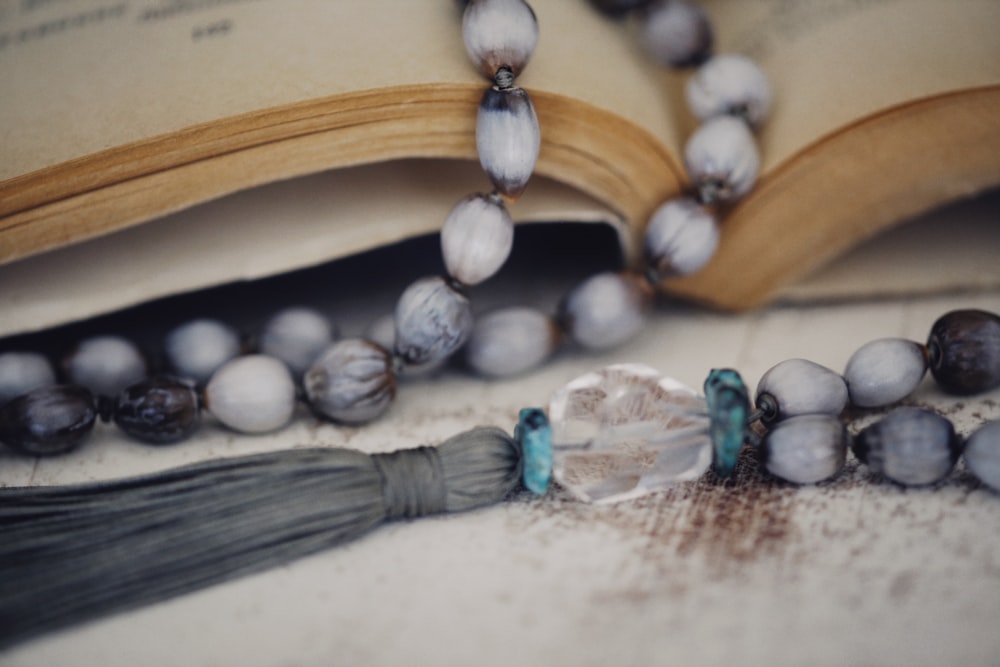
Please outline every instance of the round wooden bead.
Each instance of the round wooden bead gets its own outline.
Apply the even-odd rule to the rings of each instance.
[[[189,436],[198,426],[200,414],[198,397],[193,385],[186,381],[174,378],[160,376],[144,380],[123,390],[117,398],[114,413],[115,424],[129,435],[140,440],[156,444],[165,444],[177,442]]]
[[[523,0],[471,0],[466,6],[463,16],[462,29],[463,40],[469,56],[478,69],[492,81],[500,68],[507,68],[515,77],[524,69],[537,46],[539,31],[536,17],[530,6]]]
[[[96,336],[80,342],[76,348],[65,360],[65,370],[71,382],[85,387],[96,395],[114,397],[124,388],[141,380],[146,376],[147,370],[145,359],[134,343],[120,336]]]
[[[926,348],[919,343],[901,338],[885,338],[871,341],[857,350],[848,361],[843,376],[848,388],[851,402],[858,407],[877,407],[892,404],[909,395],[919,384],[926,372],[928,361]]]
[[[645,231],[644,250],[647,265],[656,280],[666,277],[692,274],[702,268],[715,253],[719,240],[719,229],[715,216],[707,209],[688,196],[667,201],[655,210]]]
[[[700,199],[707,204],[716,201],[730,202],[740,198],[752,189],[758,175],[760,163],[759,155],[752,135],[743,120],[729,116],[718,116],[708,120],[693,133],[685,146],[684,159],[686,170],[692,182],[698,190]]]
[[[234,430],[247,433],[261,433],[275,430],[283,426],[291,419],[295,406],[296,395],[295,386],[287,366],[276,358],[260,355],[247,355],[229,361],[215,372],[205,387],[205,406],[221,423]]]
[[[797,484],[812,484],[835,476],[844,466],[850,437],[845,426],[837,417],[824,414],[812,414],[793,417],[777,423],[767,433],[762,443],[762,464],[772,475]]]
[[[91,432],[98,414],[93,394],[84,387],[76,385],[52,385],[38,388],[14,398],[0,407],[0,442],[25,454],[36,456],[46,456],[64,453],[78,447]]]
[[[937,320],[932,327],[927,344],[932,375],[943,390],[952,394],[966,395],[984,392],[1000,386],[1000,316],[986,311],[969,309],[949,312]]]
[[[405,363],[419,365],[446,358],[456,351],[467,339],[473,327],[473,319],[468,298],[442,277],[430,277],[418,280],[405,290],[397,304],[395,315],[395,352]]]
[[[391,356],[384,348],[367,340],[349,339],[335,343],[326,349],[304,375],[303,383],[310,405],[315,412],[321,416],[335,421],[355,424],[369,421],[381,415],[391,405],[396,393],[396,383],[392,368]]]
[[[288,366],[294,377],[298,378],[306,371],[319,354],[333,342],[337,333],[327,318],[314,309],[305,307],[292,307],[280,311],[270,318],[261,331],[259,337],[259,349],[261,353],[281,360]]]
[[[750,59],[738,54],[721,54],[713,57],[699,67],[695,74],[687,81],[685,91],[688,104],[695,116],[704,121],[716,116],[725,115],[739,116],[755,127],[764,122],[770,109],[772,96],[770,85],[764,72]]]
[[[964,452],[964,457],[968,468],[976,477],[996,491],[1000,491],[1000,421],[993,421],[985,424],[975,431],[967,440]]]
[[[713,31],[707,15],[700,6],[683,0],[653,2],[645,13],[642,25],[642,38],[647,50],[655,60],[666,66],[681,67],[696,65],[702,62],[711,55],[713,44]]]
[[[755,402],[758,408],[767,409],[773,406],[773,413],[766,414],[764,419],[771,422],[806,414],[825,414],[836,416],[842,412],[848,402],[848,389],[842,377],[826,367],[804,359],[789,359],[775,365],[762,376],[756,389]]]
[[[491,377],[506,377],[516,375],[538,367],[551,353],[557,345],[560,337],[558,328],[553,320],[545,314],[532,308],[522,307],[513,307],[495,311],[478,318],[471,335],[464,349],[467,362],[476,373]]]
[[[591,277],[569,292],[560,304],[557,319],[562,327],[575,342],[588,349],[606,349],[622,344],[640,331],[645,321],[645,316],[651,301],[651,292],[647,284],[636,276],[611,272],[603,272]]]
[[[192,380],[200,385],[208,381],[214,372],[228,361],[238,356],[241,350],[239,335],[234,328],[220,321],[212,319],[195,319],[172,329],[165,338],[165,353],[169,365],[178,376]]]
[[[523,192],[533,171],[540,149],[540,130],[536,114],[527,92],[520,88],[501,89],[495,86],[486,90],[480,103],[476,124],[476,141],[478,154],[481,165],[497,190],[507,197],[516,198]]]
[[[858,459],[867,464],[872,471],[903,485],[919,485],[933,483],[945,477],[955,464],[961,449],[961,443],[950,421],[935,413],[920,408],[899,408],[882,419],[861,431],[854,439],[853,450]]]
[[[49,361],[44,355],[33,352],[23,352],[13,351],[0,354],[0,405],[15,397],[40,387],[56,384],[55,374]]]
[[[464,285],[479,284],[496,273],[508,258],[512,247],[514,232],[513,222],[501,198],[497,195],[475,194],[462,199],[451,212],[443,225],[440,237],[443,257],[449,274]]]

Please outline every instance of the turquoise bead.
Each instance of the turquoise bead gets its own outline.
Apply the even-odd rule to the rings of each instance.
[[[525,487],[532,492],[540,495],[545,493],[551,481],[553,461],[551,429],[548,419],[543,411],[537,408],[523,408],[519,414],[519,422],[515,430],[515,437],[521,445],[523,456],[523,482]]]
[[[732,369],[712,369],[705,382],[704,388],[710,419],[710,435],[713,445],[713,468],[720,477],[728,477],[733,472],[746,435],[746,426],[750,408],[747,388],[738,372]]]

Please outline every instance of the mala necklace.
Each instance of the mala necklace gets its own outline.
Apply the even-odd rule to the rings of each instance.
[[[950,423],[930,412],[897,411],[851,439],[838,417],[849,400],[862,407],[889,405],[911,392],[929,367],[944,390],[972,394],[1000,385],[1000,317],[980,311],[955,311],[937,321],[927,345],[897,340],[877,340],[855,353],[842,376],[805,360],[784,361],[762,377],[751,413],[748,391],[736,370],[712,370],[703,397],[641,366],[611,367],[576,380],[555,395],[548,411],[525,408],[512,437],[498,428],[474,428],[439,445],[375,455],[337,448],[286,451],[203,463],[131,479],[83,485],[0,489],[0,647],[95,616],[143,605],[257,571],[354,539],[384,520],[464,510],[499,501],[520,485],[544,494],[553,478],[584,501],[618,500],[698,477],[711,466],[720,477],[731,473],[745,441],[757,442],[762,423],[770,426],[759,445],[766,470],[793,483],[812,483],[837,474],[849,448],[874,471],[902,484],[929,484],[949,472],[963,446]],[[460,200],[442,229],[442,248],[449,275],[415,281],[398,300],[391,346],[360,339],[333,343],[329,325],[314,313],[297,309],[278,314],[261,335],[260,353],[239,357],[239,338],[216,322],[194,322],[170,333],[166,346],[173,370],[188,379],[145,375],[145,362],[127,342],[110,338],[85,342],[68,363],[67,374],[79,384],[56,385],[49,363],[29,354],[0,356],[0,442],[31,455],[58,454],[81,444],[99,415],[140,440],[163,444],[184,439],[196,428],[203,404],[223,425],[245,432],[271,432],[291,419],[299,373],[308,404],[320,417],[354,424],[378,417],[393,401],[396,373],[412,373],[441,361],[467,342],[469,365],[486,375],[525,371],[543,360],[554,344],[551,320],[520,308],[501,311],[474,324],[463,287],[483,281],[499,270],[511,248],[512,223],[503,201],[523,192],[537,156],[541,136],[528,93],[513,84],[538,42],[535,15],[523,0],[473,0],[465,9],[462,32],[472,60],[493,82],[480,104],[476,136],[480,159],[496,190]],[[687,145],[686,162],[695,193],[663,204],[650,221],[645,249],[651,277],[695,271],[711,256],[719,237],[713,205],[732,201],[751,189],[759,162],[749,129],[765,116],[771,94],[754,64],[733,55],[710,58],[711,32],[703,11],[678,1],[646,8],[646,34],[659,58],[672,65],[702,64],[688,89],[692,107],[705,122]],[[596,275],[566,296],[557,319],[567,335],[582,346],[599,349],[621,343],[639,330],[652,291],[639,275]],[[986,483],[1000,489],[1000,429],[994,423],[978,430],[965,445],[966,464]],[[617,15],[636,2],[598,2],[601,8]]]

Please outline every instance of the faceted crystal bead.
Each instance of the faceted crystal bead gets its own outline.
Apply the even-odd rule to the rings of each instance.
[[[712,449],[705,400],[689,388],[649,367],[636,364],[619,364],[586,374],[572,381],[553,395],[549,408],[552,436],[554,478],[575,496],[587,502],[615,502],[644,495],[671,486],[676,482],[697,479],[708,469],[712,461]]]

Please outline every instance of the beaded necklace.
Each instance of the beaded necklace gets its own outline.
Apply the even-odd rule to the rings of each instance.
[[[771,474],[798,484],[831,478],[843,466],[848,446],[875,471],[901,484],[928,484],[948,473],[962,448],[948,421],[929,412],[897,411],[852,439],[838,417],[849,401],[860,407],[888,406],[911,392],[929,367],[943,389],[965,395],[1000,385],[1000,317],[980,311],[956,311],[935,323],[928,344],[883,339],[864,346],[851,358],[843,376],[805,360],[788,360],[765,374],[756,390],[754,413],[740,374],[725,368],[709,373],[704,398],[647,368],[617,366],[583,377],[556,394],[548,412],[525,408],[512,437],[497,428],[473,429],[439,446],[372,456],[346,450],[284,452],[197,465],[136,480],[50,489],[9,489],[0,494],[0,520],[9,539],[0,549],[1,581],[18,583],[0,611],[11,642],[89,615],[151,602],[352,539],[383,520],[462,510],[503,499],[518,484],[545,494],[552,475],[578,498],[593,501],[621,500],[703,475],[711,465],[720,478],[731,473],[745,440],[755,441],[757,419],[771,425],[760,443],[762,463]],[[528,94],[513,85],[538,39],[534,15],[522,0],[481,0],[468,3],[462,26],[472,59],[494,83],[483,96],[476,128],[480,158],[497,191],[467,196],[457,204],[442,230],[442,249],[450,276],[420,279],[403,293],[396,310],[393,349],[363,339],[330,343],[333,334],[321,316],[300,309],[281,313],[263,330],[259,354],[238,357],[239,338],[218,323],[196,322],[171,332],[166,346],[174,368],[188,378],[143,377],[144,362],[124,340],[86,341],[66,372],[82,385],[51,385],[52,372],[36,355],[7,355],[0,360],[7,399],[0,411],[0,441],[31,455],[56,454],[78,446],[101,415],[135,438],[162,444],[184,439],[196,426],[201,405],[228,427],[244,432],[268,432],[288,423],[297,396],[293,374],[303,373],[302,390],[315,413],[341,423],[363,423],[383,413],[395,395],[395,376],[440,362],[469,340],[469,363],[485,375],[503,375],[530,368],[551,352],[552,322],[546,317],[513,310],[474,322],[462,287],[484,281],[500,268],[511,248],[512,224],[503,200],[523,192],[538,152],[538,129]],[[647,33],[655,44],[661,31],[696,35],[680,53],[669,48],[658,55],[672,65],[701,63],[708,94],[689,92],[694,108],[712,107],[685,153],[695,195],[665,203],[650,220],[645,252],[652,277],[697,270],[710,256],[719,234],[709,205],[739,197],[752,186],[758,161],[748,127],[761,122],[771,95],[748,62],[734,57],[708,59],[712,33],[701,10],[676,1],[648,10]],[[69,580],[54,533],[83,545],[132,539],[132,520],[160,530],[157,540],[175,539],[192,550],[229,545],[241,556],[221,570],[215,558],[162,574],[151,569],[122,584],[116,595],[62,606],[64,593],[96,572],[78,560]],[[566,295],[557,319],[568,336],[585,347],[600,349],[621,343],[639,329],[651,291],[638,275],[600,274]],[[177,535],[167,528],[179,511],[196,507],[218,513],[252,512],[251,532],[281,544],[278,554],[256,543],[245,528],[187,524]],[[992,423],[975,432],[966,445],[966,463],[984,482],[998,489],[998,428]],[[323,488],[328,509],[316,510],[316,498],[304,492],[301,506],[282,505],[283,487]],[[278,490],[273,521],[260,523],[264,481]],[[41,599],[55,600],[42,616],[21,613]],[[527,345],[511,348],[511,332],[531,331]],[[91,360],[115,358],[114,373]],[[578,427],[586,421],[590,430],[581,440]]]

